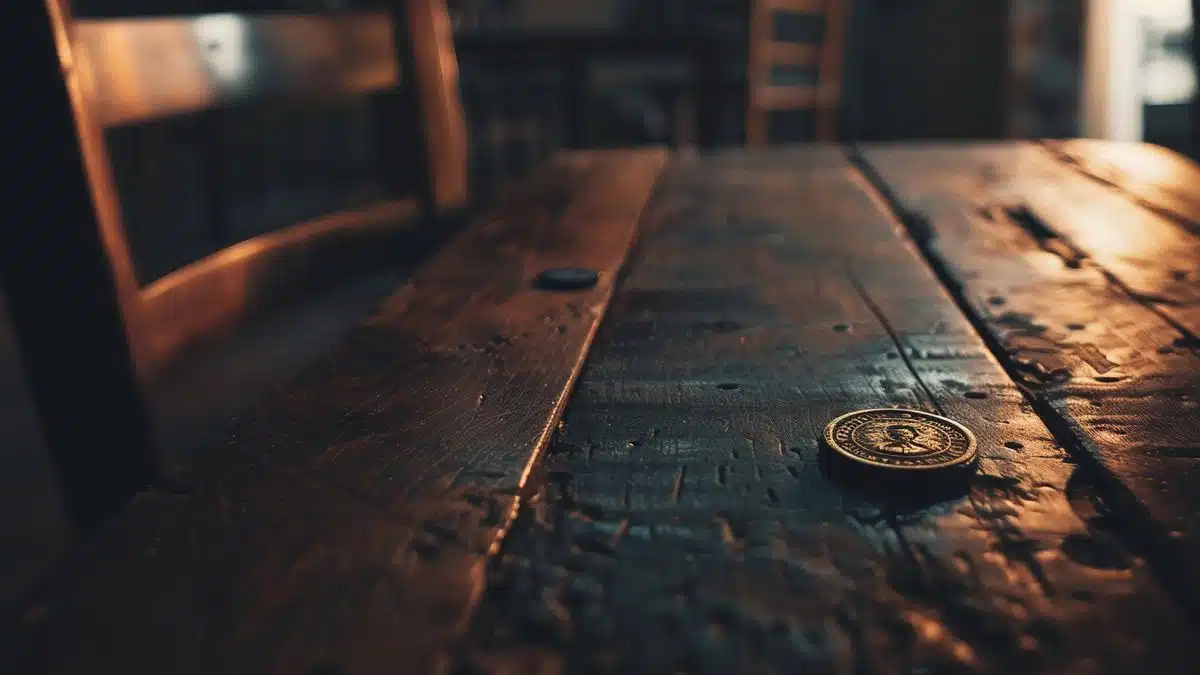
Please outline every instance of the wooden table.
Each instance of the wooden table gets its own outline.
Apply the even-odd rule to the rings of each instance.
[[[5,672],[240,673],[1088,673],[1196,673],[1200,575],[1200,199],[1198,170],[1178,157],[1143,147],[1072,143],[797,148],[669,156],[652,150],[568,154],[457,239],[343,344],[245,417],[192,474],[162,482],[92,539],[3,627]],[[981,461],[969,485],[917,491],[832,482],[820,469],[816,439],[827,421],[848,410],[901,405],[948,415],[971,427],[980,440]],[[531,281],[546,267],[597,268],[599,284],[577,291],[544,291]]]

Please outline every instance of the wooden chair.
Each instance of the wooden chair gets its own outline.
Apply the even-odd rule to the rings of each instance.
[[[6,153],[10,213],[27,215],[0,228],[0,263],[12,321],[70,516],[82,529],[97,524],[158,476],[161,461],[141,387],[147,377],[184,348],[332,271],[354,270],[398,247],[397,233],[463,206],[467,197],[466,140],[450,26],[444,0],[393,0],[386,10],[312,15],[242,14],[146,19],[73,20],[67,0],[15,4],[3,20],[22,29],[28,39],[5,45],[9,62],[22,64],[12,100],[23,102],[13,125],[38,161],[12,147]],[[105,128],[271,99],[324,97],[398,90],[403,114],[387,126],[403,125],[387,160],[417,165],[409,195],[296,224],[231,246],[146,285],[140,281],[131,255],[105,138]]]
[[[790,111],[809,111],[813,113],[814,139],[820,141],[836,141],[846,35],[852,0],[751,0],[747,82],[746,143],[751,146],[764,146],[770,141],[772,114]]]

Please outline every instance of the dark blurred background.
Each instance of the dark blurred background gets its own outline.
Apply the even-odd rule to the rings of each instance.
[[[683,52],[656,56],[608,54],[575,65],[488,52],[487,41],[519,43],[523,34],[684,35],[709,42],[718,50],[719,110],[713,111],[720,144],[743,142],[749,0],[453,0],[452,8],[459,49],[462,96],[468,119],[475,195],[482,202],[562,148],[694,143],[697,135],[696,64]],[[1084,125],[1086,3],[1081,0],[856,0],[846,43],[840,135],[843,140],[972,139],[1071,137],[1096,133]],[[131,248],[143,284],[226,246],[306,217],[375,197],[383,190],[374,173],[369,101],[347,100],[298,109],[266,105],[142,124],[108,132]],[[402,269],[357,282],[257,325],[207,355],[189,360],[154,384],[151,396],[174,459],[185,463],[247,405],[329,346],[345,328],[359,321],[405,277]],[[8,479],[0,487],[0,605],[18,595],[70,542],[8,328],[0,323],[0,474]],[[1125,1],[1137,6],[1137,45],[1111,45],[1136,60],[1137,86],[1120,99],[1141,113],[1137,137],[1187,153],[1196,77],[1191,60],[1191,14],[1188,0]],[[205,0],[77,0],[78,17],[208,12],[241,9],[246,3]],[[292,10],[354,6],[351,0],[262,0],[255,9]],[[221,228],[213,229],[212,196],[219,188],[225,203]],[[582,128],[569,128],[572,106],[584,108]]]
[[[715,44],[720,53],[721,109],[716,113],[721,143],[743,142],[749,0],[450,0],[460,51],[463,99],[471,126],[472,164],[479,196],[528,171],[557,149],[572,144],[595,147],[653,144],[687,145],[696,139],[694,81],[699,75],[685,52],[658,56],[609,54],[586,58],[582,101],[587,119],[581,141],[570,142],[566,110],[578,90],[575,75],[553,59],[534,59],[473,45],[496,36],[515,44],[525,34],[579,33],[675,37],[686,34]],[[1095,135],[1082,126],[1083,38],[1087,23],[1087,0],[855,0],[846,42],[840,133],[843,140],[982,139]],[[1135,8],[1143,43],[1138,45],[1142,91],[1126,94],[1143,102],[1142,139],[1184,152],[1190,147],[1189,115],[1196,82],[1190,58],[1191,16],[1189,0],[1117,0]],[[352,166],[369,140],[364,119],[343,108],[304,123],[298,119],[264,130],[268,137],[309,138],[311,161]],[[79,0],[75,5],[79,16],[201,12],[244,7],[235,0]],[[147,240],[139,245],[151,276],[173,269],[198,252],[193,244]],[[263,0],[254,4],[261,9],[302,10],[372,5],[371,0]],[[273,218],[247,213],[241,219],[256,224],[235,229],[239,235],[292,215],[290,211]],[[280,209],[301,209],[314,198],[308,190],[302,199],[288,198]],[[183,221],[202,212],[202,208],[189,202],[178,204]],[[117,138],[117,155],[137,155],[125,147],[139,142]],[[167,171],[187,173],[186,163],[173,155]],[[138,128],[117,136],[144,137],[162,132]],[[132,157],[121,172],[127,178],[136,172]],[[156,224],[144,237],[167,237]],[[304,157],[285,159],[294,172]],[[143,167],[162,186],[162,175]]]

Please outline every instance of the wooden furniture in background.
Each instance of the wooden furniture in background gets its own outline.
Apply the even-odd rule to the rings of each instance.
[[[771,141],[772,114],[788,111],[812,111],[815,141],[837,141],[846,35],[852,0],[751,0],[747,81],[746,142],[749,146],[763,146]]]
[[[5,24],[34,37],[6,40],[6,62],[32,64],[19,92],[28,109],[21,133],[38,134],[46,148],[34,164],[15,151],[4,155],[11,175],[21,175],[28,188],[14,198],[40,219],[7,225],[0,243],[5,290],[46,435],[73,521],[86,528],[100,521],[156,476],[159,460],[138,383],[185,348],[326,277],[341,277],[390,261],[416,225],[463,207],[467,198],[466,142],[449,21],[442,0],[396,0],[394,11],[313,15],[213,15],[188,18],[73,20],[67,0],[28,4]],[[144,286],[130,255],[104,137],[104,129],[167,116],[270,99],[299,99],[395,89],[399,85],[403,116],[382,123],[398,127],[392,161],[407,163],[415,179],[410,198],[398,198],[304,222],[236,244]],[[42,198],[47,185],[57,188],[52,202]]]

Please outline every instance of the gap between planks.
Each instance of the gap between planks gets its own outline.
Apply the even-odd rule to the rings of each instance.
[[[972,305],[964,290],[963,282],[956,278],[944,257],[931,244],[936,238],[934,227],[925,215],[909,208],[855,143],[846,146],[846,155],[867,192],[898,225],[900,230],[914,243],[921,256],[989,350],[1060,445],[1077,461],[1091,469],[1100,479],[1098,486],[1112,503],[1128,510],[1133,517],[1116,528],[1115,533],[1126,547],[1145,556],[1152,572],[1166,588],[1185,592],[1169,594],[1194,625],[1200,625],[1200,599],[1190,592],[1195,580],[1174,539],[1126,484],[1085,447],[1068,420],[1046,399],[1037,395],[1025,384],[1005,348]],[[1106,277],[1122,290],[1186,336],[1189,332],[1157,308],[1143,300],[1115,275],[1100,267]],[[1065,160],[1060,152],[1041,145],[1060,163],[1071,166],[1072,170],[1115,189],[1119,189]],[[1160,210],[1127,193],[1126,198],[1156,213]]]
[[[1200,222],[1195,203],[1188,203],[1167,186],[1161,186],[1140,190],[1129,183],[1138,181],[1123,167],[1102,157],[1088,156],[1102,153],[1105,145],[1134,145],[1129,143],[1076,139],[1071,141],[1043,140],[1033,141],[1064,166],[1085,177],[1118,193],[1142,207],[1175,223],[1194,234],[1200,235]],[[1164,147],[1151,150],[1145,148],[1141,151],[1175,155]],[[1178,161],[1192,164],[1190,160],[1179,155]],[[1193,165],[1192,169],[1200,173],[1200,168]]]
[[[100,532],[17,611],[0,617],[0,662],[11,664],[6,672],[168,672],[180,667],[196,672],[435,672],[447,645],[475,611],[488,559],[512,522],[530,471],[556,424],[635,238],[638,224],[668,157],[664,150],[567,152],[448,244],[371,318],[320,359],[236,421],[224,442],[201,457],[185,486],[148,490]],[[597,269],[601,280],[589,289],[568,293],[543,292],[530,283],[538,271],[565,265]]]
[[[547,457],[558,478],[507,540],[483,612],[463,650],[484,673],[556,663],[570,671],[637,672],[651,655],[657,670],[736,672],[731,657],[768,660],[782,671],[796,670],[798,660],[847,672],[899,672],[930,657],[889,643],[893,628],[920,616],[938,644],[981,650],[980,672],[1062,672],[1050,666],[995,670],[1021,644],[1050,661],[1088,655],[1113,673],[1133,653],[1087,623],[1102,615],[1133,643],[1162,645],[1180,655],[1191,637],[1155,578],[1130,566],[1128,589],[1077,553],[1073,545],[1095,543],[1088,519],[1065,494],[1091,474],[1070,463],[915,249],[911,249],[891,218],[861,194],[840,148],[717,153],[676,169],[664,195],[688,202],[667,226],[647,231],[565,418],[559,450]],[[896,404],[929,409],[921,384],[934,388],[938,402],[959,419],[979,414],[982,463],[970,493],[937,500],[937,507],[905,509],[834,485],[817,470],[816,438],[828,418],[847,410]],[[893,325],[888,332],[846,275],[850,266]],[[1061,629],[1051,644],[1037,628],[1050,623]],[[896,348],[909,353],[924,381],[902,362]],[[938,372],[959,373],[968,381],[939,379]],[[1010,599],[1023,607],[1014,616],[1004,609]],[[1160,621],[1148,626],[1132,608]],[[847,645],[845,654],[820,646]],[[973,384],[990,393],[972,397]]]

